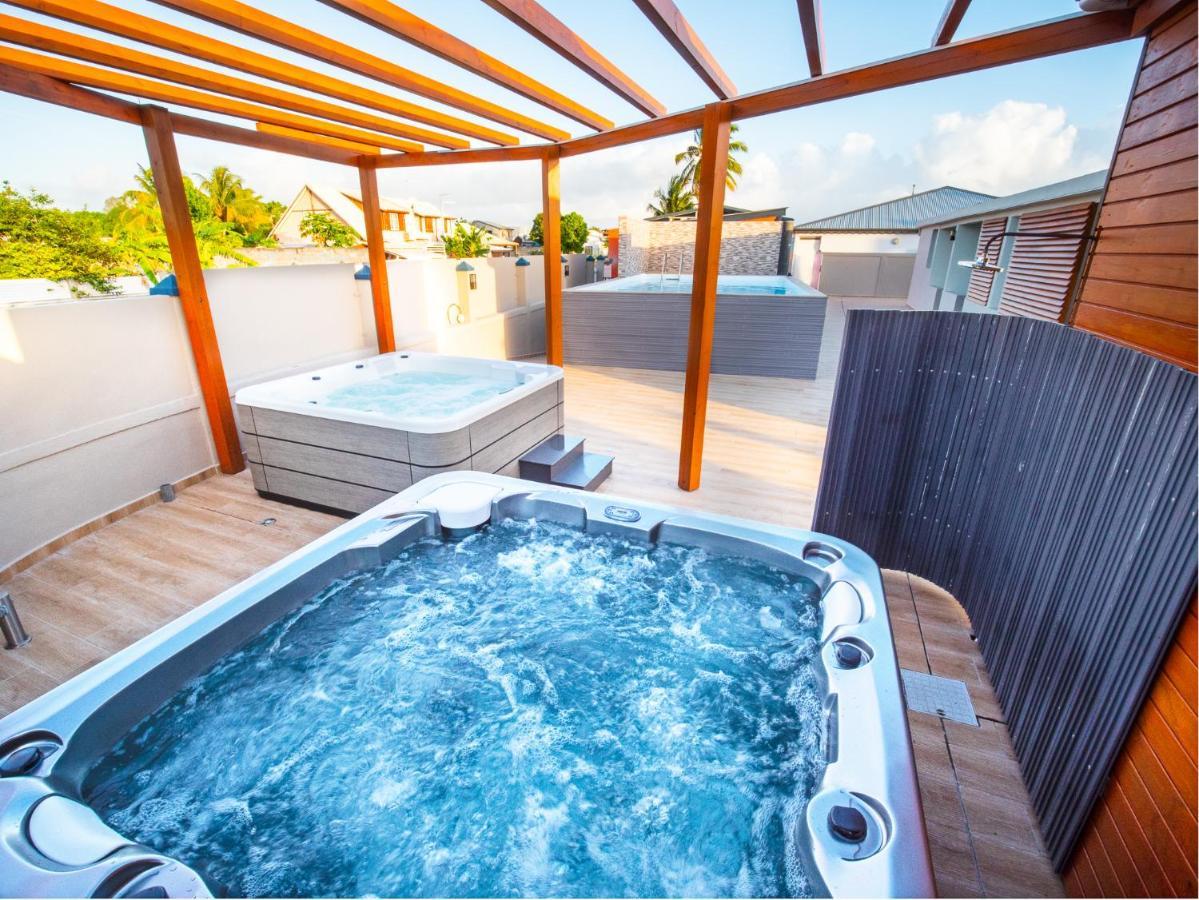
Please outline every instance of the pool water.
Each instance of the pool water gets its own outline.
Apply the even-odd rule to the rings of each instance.
[[[512,377],[494,378],[454,373],[418,370],[394,373],[332,391],[318,404],[363,412],[416,417],[438,417],[456,414],[495,397],[518,386]]]
[[[799,284],[788,278],[771,276],[719,276],[717,282],[716,294],[721,295],[783,296],[822,296],[803,285]],[[586,286],[590,289],[608,292],[646,294],[690,294],[693,286],[693,276],[681,276],[644,274],[605,281]]]
[[[406,548],[391,563],[339,581],[204,674],[136,728],[86,779],[85,798],[115,829],[195,867],[218,893],[255,896],[803,896],[810,891],[795,842],[805,805],[822,773],[817,588],[810,581],[755,562],[715,556],[693,548],[641,545],[544,522],[511,520],[494,524],[458,543],[427,539]]]

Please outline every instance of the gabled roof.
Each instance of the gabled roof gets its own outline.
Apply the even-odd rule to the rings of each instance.
[[[954,210],[993,198],[993,195],[968,190],[952,186],[945,186],[905,197],[796,225],[796,232],[879,232],[883,233],[904,232],[915,232],[922,220],[950,213]]]
[[[994,198],[949,212],[931,217],[919,223],[920,227],[970,221],[1012,214],[1026,208],[1063,201],[1088,198],[1098,199],[1103,190],[1107,174],[1106,169],[1010,195]]]

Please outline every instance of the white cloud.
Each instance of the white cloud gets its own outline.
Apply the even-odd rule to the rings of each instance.
[[[932,133],[915,145],[914,156],[928,184],[953,184],[996,194],[1006,194],[1087,172],[1089,160],[1080,158],[1076,151],[1078,128],[1068,122],[1066,109],[1041,103],[1005,100],[978,116],[950,112],[934,117]]]
[[[860,132],[847,132],[841,142],[840,149],[843,154],[854,155],[868,154],[876,146],[876,140],[872,134]]]

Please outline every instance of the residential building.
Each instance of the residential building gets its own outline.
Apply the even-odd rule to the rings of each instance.
[[[903,297],[907,292],[916,258],[918,224],[923,220],[990,199],[991,195],[952,186],[938,188],[795,225],[792,274],[809,284],[831,295],[869,297]]]
[[[413,199],[402,199],[380,195],[379,200],[385,250],[389,256],[400,258],[444,255],[442,239],[453,227],[456,220],[431,203]],[[365,224],[361,196],[358,192],[321,185],[304,184],[270,234],[282,248],[309,247],[314,243],[300,231],[304,218],[311,213],[323,213],[354,230],[361,242],[365,244]]]
[[[1084,261],[1098,203],[1102,198],[1107,172],[1100,171],[1003,197],[993,198],[921,221],[917,258],[907,298],[913,308],[1006,313],[1063,322]],[[987,268],[970,267],[971,261],[985,254]]]

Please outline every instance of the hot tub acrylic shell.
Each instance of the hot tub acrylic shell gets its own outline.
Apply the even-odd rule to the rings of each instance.
[[[400,351],[295,375],[238,390],[235,400],[240,431],[255,486],[262,494],[358,514],[425,477],[454,469],[516,475],[518,458],[565,426],[562,369],[550,365]],[[334,391],[404,372],[439,372],[511,380],[511,390],[461,411],[439,416],[394,415],[339,406],[325,401]]]
[[[175,695],[184,685],[340,577],[384,563],[416,540],[505,518],[535,518],[637,541],[696,546],[716,553],[751,558],[812,580],[822,591],[821,676],[824,683],[825,770],[804,816],[803,862],[813,885],[833,896],[933,896],[934,885],[894,647],[878,567],[863,552],[839,539],[721,516],[697,514],[601,495],[551,489],[532,482],[481,473],[455,472],[430,477],[382,503],[81,674],[0,721],[0,767],[28,769],[0,780],[0,896],[117,896],[162,885],[170,896],[205,896],[208,888],[190,867],[117,835],[82,803],[82,785],[89,771],[132,727]],[[831,834],[827,817],[834,806],[850,806],[865,815],[868,834],[860,844],[843,843]],[[848,643],[862,651],[863,663],[851,669],[838,663],[837,648]]]

